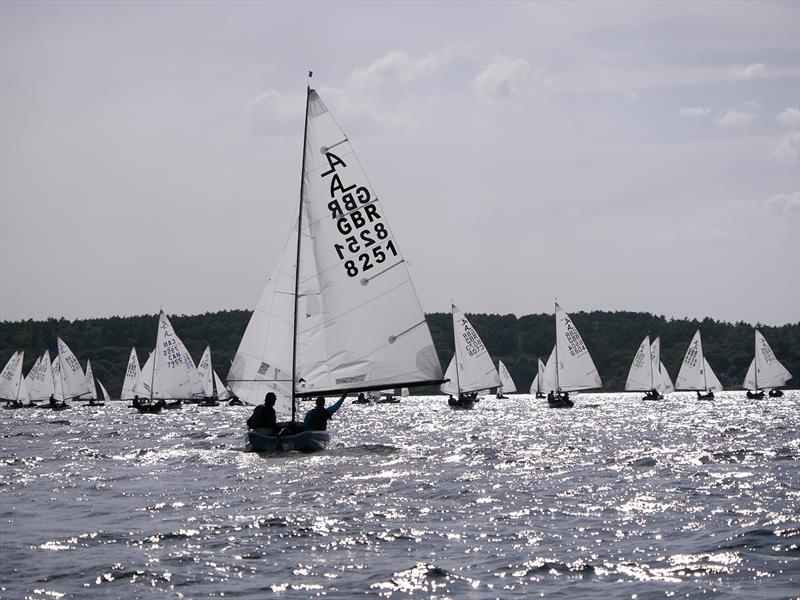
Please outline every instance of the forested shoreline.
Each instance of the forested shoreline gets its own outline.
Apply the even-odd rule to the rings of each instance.
[[[726,388],[740,386],[753,355],[753,325],[741,322],[735,324],[709,319],[670,319],[648,313],[621,311],[593,311],[570,313],[594,359],[606,391],[622,391],[632,359],[644,335],[661,336],[662,360],[674,380],[694,331],[701,328],[705,355]],[[118,397],[131,347],[135,347],[143,364],[155,341],[157,314],[75,320],[56,319],[0,322],[0,360],[4,364],[17,349],[25,352],[25,374],[44,349],[56,352],[56,336],[62,337],[83,364],[89,359],[96,377],[102,381],[114,398]],[[495,361],[503,359],[520,391],[527,392],[536,371],[537,357],[547,359],[556,337],[553,314],[512,315],[469,314],[470,319]],[[211,345],[215,368],[224,380],[252,311],[229,310],[197,315],[170,316],[173,326],[196,362],[207,345]],[[788,387],[800,387],[800,323],[760,327],[778,358],[794,376]],[[432,313],[426,315],[443,370],[453,354],[452,320],[450,313]],[[423,387],[417,393],[438,391]]]

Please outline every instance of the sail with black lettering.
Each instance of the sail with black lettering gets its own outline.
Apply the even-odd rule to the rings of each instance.
[[[266,391],[275,391],[280,398],[275,410],[282,409],[290,396],[322,395],[436,383],[441,382],[441,369],[425,318],[397,240],[388,224],[382,203],[362,171],[351,146],[316,91],[308,89],[300,210],[298,221],[255,310],[233,362],[227,381],[238,395],[250,403],[260,403]]]
[[[7,400],[18,400],[20,392],[20,383],[25,380],[22,377],[22,365],[24,357],[24,352],[18,351],[14,353],[0,373],[0,399]]]
[[[135,348],[132,348],[127,365],[120,398],[122,400],[129,400],[134,398],[134,394],[133,390],[140,373],[140,367],[137,354]]]
[[[698,328],[690,343],[675,382],[675,389],[679,390],[698,391],[710,390],[715,391],[723,390],[722,386],[704,356],[701,335]]]
[[[210,346],[207,346],[197,366],[197,371],[202,383],[203,392],[206,397],[214,397],[220,399],[227,399],[230,395],[218,375],[213,368],[211,358],[211,351]]]
[[[459,393],[477,391],[501,385],[500,377],[486,348],[475,330],[463,312],[453,304],[452,313],[455,347],[455,354],[452,362],[453,368],[449,366],[445,377],[449,379],[451,385],[455,379],[455,389],[450,386],[442,390],[446,393]]]
[[[59,367],[59,371],[57,376],[61,384],[56,386],[57,391],[56,400],[65,400],[78,397],[85,393],[89,392],[85,375],[81,366],[77,358],[64,341],[60,337],[57,338],[58,350],[58,355],[57,359]]]
[[[569,315],[556,302],[555,307],[556,329],[556,392],[576,391],[602,387],[602,382],[589,352]]]
[[[90,361],[88,358],[85,373],[86,386],[89,391],[86,393],[79,396],[79,399],[86,400],[96,400],[98,396]]]
[[[754,358],[749,367],[743,386],[748,390],[771,389],[783,386],[793,375],[782,365],[775,355],[772,349],[760,330],[755,329],[755,349]]]
[[[142,397],[153,399],[184,399],[192,396],[192,373],[197,371],[192,363],[191,368],[185,359],[185,350],[166,315],[161,311],[159,317],[156,345],[134,387],[134,393]]]
[[[500,360],[498,363],[498,372],[501,384],[500,388],[498,389],[498,393],[513,393],[517,391],[515,384],[511,375],[504,363]]]
[[[646,336],[641,343],[633,359],[626,382],[625,387],[625,391],[647,391],[655,389],[651,356],[651,346],[649,336]]]

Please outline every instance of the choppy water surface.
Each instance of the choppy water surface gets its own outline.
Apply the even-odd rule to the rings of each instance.
[[[0,489],[0,594],[4,598],[354,597],[505,598],[515,596],[638,598],[686,597],[787,598],[800,594],[800,442],[798,438],[800,394],[789,392],[785,398],[747,401],[742,393],[726,393],[710,404],[679,393],[665,403],[641,402],[638,395],[578,395],[575,410],[553,410],[529,396],[482,400],[473,411],[452,411],[442,398],[408,398],[398,405],[343,406],[330,425],[334,438],[329,450],[316,454],[261,455],[243,452],[243,423],[250,411],[247,407],[188,408],[143,416],[118,403],[98,409],[78,407],[59,413],[40,410],[2,411]]]

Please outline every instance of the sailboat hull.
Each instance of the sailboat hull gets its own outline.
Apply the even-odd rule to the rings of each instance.
[[[330,434],[326,431],[303,431],[290,435],[276,436],[266,435],[250,430],[247,434],[247,449],[251,451],[262,452],[300,451],[307,452],[320,451],[325,449],[330,440]]]

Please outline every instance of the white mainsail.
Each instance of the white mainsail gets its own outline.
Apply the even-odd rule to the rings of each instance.
[[[749,390],[756,390],[762,388],[776,388],[784,385],[793,375],[779,362],[769,344],[761,332],[756,328],[755,333],[755,356],[749,367],[743,386]]]
[[[213,378],[213,370],[211,364],[211,355],[210,346],[207,345],[198,363],[196,368],[202,384],[203,394],[208,397],[213,396],[214,381]]]
[[[578,331],[575,327],[569,315],[556,302],[555,307],[556,329],[556,391],[575,391],[602,387],[602,382],[592,359]]]
[[[299,227],[295,228],[252,317],[233,362],[227,381],[237,394],[250,403],[259,403],[266,391],[276,391],[282,401],[292,394],[311,395],[433,383],[441,380],[441,369],[424,315],[397,242],[388,225],[381,202],[369,184],[347,139],[314,89],[308,89]],[[286,401],[275,407],[285,409]]]
[[[78,397],[85,393],[89,392],[87,385],[86,377],[80,365],[78,360],[70,349],[60,337],[57,339],[58,349],[59,377],[62,387],[56,386],[61,395],[56,395],[56,399],[63,400]]]
[[[498,390],[498,393],[513,393],[517,391],[512,376],[502,361],[501,359],[498,364],[498,372],[501,384],[501,386]]]
[[[180,399],[192,397],[192,373],[196,371],[194,365],[188,366],[185,356],[185,349],[175,333],[169,320],[162,310],[159,316],[158,332],[155,349],[145,365],[134,388],[134,393],[148,398],[169,399]]]
[[[91,360],[87,359],[87,365],[85,373],[86,386],[89,391],[86,393],[81,395],[79,399],[93,400],[97,400],[97,391],[93,374],[91,367],[90,361]]]
[[[61,376],[60,360],[58,355],[56,355],[51,364],[51,370],[53,378],[54,390],[53,395],[55,399],[63,400],[65,398],[63,380]]]
[[[461,310],[453,304],[452,313],[455,347],[455,379],[458,393],[476,391],[499,386],[501,383],[499,375],[487,350],[477,333]]]
[[[697,391],[709,389],[706,372],[704,368],[704,360],[700,330],[698,329],[692,339],[685,355],[675,383],[676,390],[697,390]]]
[[[42,360],[42,356],[40,355],[35,362],[25,377],[26,388],[30,391],[32,384],[32,379],[33,375],[39,368],[41,364]]]
[[[631,365],[625,386],[625,391],[648,391],[654,389],[655,385],[651,355],[651,346],[648,334],[643,340],[638,348]]]
[[[48,349],[46,350],[37,365],[31,371],[28,377],[29,381],[28,388],[30,396],[32,401],[49,399],[55,393],[53,369]]]
[[[4,400],[19,400],[20,392],[20,385],[23,380],[22,375],[22,365],[24,357],[24,352],[17,351],[12,356],[7,363],[0,374],[0,398]]]
[[[674,392],[672,381],[664,365],[660,358],[660,336],[655,338],[650,347],[650,353],[651,367],[653,371],[653,380],[655,389],[662,394],[666,394]]]
[[[108,402],[110,401],[110,397],[106,389],[100,380],[98,378],[97,383],[99,386],[101,394],[101,398],[104,402]]]
[[[132,348],[127,365],[120,398],[122,400],[129,400],[134,398],[134,393],[133,389],[140,373],[140,368],[137,354],[135,348]]]

